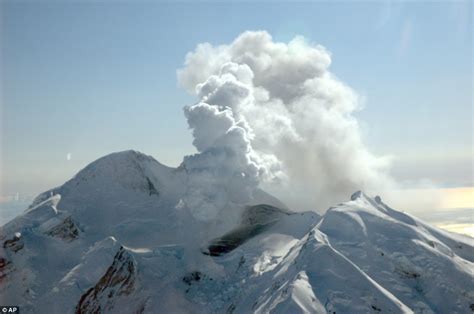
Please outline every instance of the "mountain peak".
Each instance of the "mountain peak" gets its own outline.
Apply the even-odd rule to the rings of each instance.
[[[153,163],[160,164],[152,157],[133,150],[127,150],[109,154],[96,160],[88,165],[75,176],[75,178],[85,178],[89,176],[94,176],[103,175],[115,177],[120,176],[124,179],[127,179],[122,175],[129,175],[133,172],[137,171],[142,172],[144,167],[147,163]]]
[[[362,191],[359,190],[355,192],[351,195],[351,200],[353,201],[357,199],[362,197],[364,195]]]
[[[171,176],[174,169],[163,165],[150,156],[144,154],[133,150],[127,150],[109,154],[96,160],[77,173],[74,177],[61,187],[62,192],[69,191],[78,187],[91,188],[97,189],[106,186],[120,186],[127,189],[138,190],[142,190],[151,195],[158,195],[159,178],[162,177],[165,181],[167,176]]]
[[[123,312],[177,312],[184,313],[207,312],[359,312],[468,312],[474,295],[472,291],[473,249],[471,240],[436,229],[409,215],[390,208],[378,197],[372,198],[359,191],[352,194],[351,200],[331,208],[321,217],[312,212],[293,212],[273,197],[258,189],[253,200],[243,205],[232,204],[213,221],[197,222],[181,204],[189,192],[187,171],[163,166],[151,157],[131,150],[111,154],[94,161],[62,186],[41,194],[27,212],[0,228],[0,293],[13,304],[19,304],[25,312],[46,312],[63,313],[119,310]]]

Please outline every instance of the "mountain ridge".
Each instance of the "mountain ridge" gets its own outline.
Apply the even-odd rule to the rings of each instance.
[[[401,312],[436,312],[469,313],[473,307],[474,293],[472,288],[474,264],[472,238],[452,234],[431,226],[410,215],[390,208],[378,197],[372,198],[359,191],[353,194],[350,201],[331,207],[322,217],[313,212],[291,212],[276,198],[260,190],[256,191],[253,199],[246,204],[231,203],[213,222],[196,221],[181,202],[187,192],[185,167],[171,168],[163,165],[151,157],[135,151],[126,151],[107,155],[90,164],[63,185],[40,194],[25,212],[0,228],[0,303],[18,304],[25,313],[84,313],[92,310],[105,313],[154,312],[158,311],[207,313],[211,312],[258,313],[312,312],[316,313]],[[205,254],[205,248],[230,243],[233,248],[219,254]]]

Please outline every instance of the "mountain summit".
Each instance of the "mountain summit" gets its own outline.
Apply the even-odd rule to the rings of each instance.
[[[293,212],[276,198],[260,190],[254,191],[252,198],[244,203],[228,202],[212,221],[198,221],[182,201],[190,193],[187,167],[170,168],[139,152],[127,151],[108,155],[92,163],[63,185],[40,194],[25,212],[0,228],[0,304],[20,305],[22,313],[277,313],[376,313],[380,312],[453,313],[469,313],[474,310],[474,250],[472,238],[447,232],[431,226],[410,215],[390,208],[378,197],[372,198],[361,192],[354,193],[349,201],[330,208],[322,217],[313,212]]]

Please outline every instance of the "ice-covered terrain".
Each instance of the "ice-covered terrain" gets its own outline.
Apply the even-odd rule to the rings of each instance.
[[[419,313],[471,313],[474,309],[474,254],[473,239],[437,229],[412,216],[390,208],[379,197],[371,198],[361,192],[354,193],[348,201],[331,208],[322,216],[312,212],[295,212],[261,190],[256,190],[245,204],[230,200],[212,220],[196,220],[183,200],[189,192],[189,174],[185,165],[177,168],[166,167],[150,157],[133,151],[110,154],[92,163],[63,185],[39,195],[24,213],[2,226],[0,232],[0,304],[20,305],[22,313],[342,313],[414,312]]]

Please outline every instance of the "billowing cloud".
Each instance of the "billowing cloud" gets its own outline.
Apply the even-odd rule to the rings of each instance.
[[[238,66],[227,67],[222,66],[219,75],[210,76],[204,83],[198,84],[196,91],[200,98],[200,102],[194,105],[185,107],[185,113],[189,126],[193,130],[194,144],[198,151],[195,155],[185,157],[183,163],[188,175],[188,189],[184,201],[191,212],[197,219],[205,221],[215,218],[220,211],[232,203],[239,204],[244,204],[252,198],[252,192],[257,186],[263,170],[258,157],[253,151],[251,145],[252,133],[244,117],[239,114],[239,106],[248,102],[252,90],[245,84],[251,82],[251,77],[245,77],[252,74],[248,67],[243,69]]]
[[[185,158],[184,164],[188,170],[204,176],[211,183],[205,187],[197,183],[193,200],[197,212],[203,217],[220,210],[230,198],[234,201],[251,198],[252,190],[259,186],[274,193],[295,209],[316,209],[321,211],[330,205],[347,199],[351,192],[362,189],[368,192],[384,190],[392,184],[388,173],[389,159],[373,155],[364,145],[358,122],[352,114],[361,107],[359,97],[353,90],[334,76],[329,70],[331,55],[324,47],[311,44],[301,37],[296,37],[288,43],[275,42],[266,31],[254,32],[244,32],[228,45],[214,46],[208,43],[201,44],[186,56],[184,67],[178,71],[178,79],[181,85],[200,99],[198,103],[185,109],[189,125],[193,129],[194,143],[199,153]],[[223,189],[219,197],[211,190],[217,187]]]

